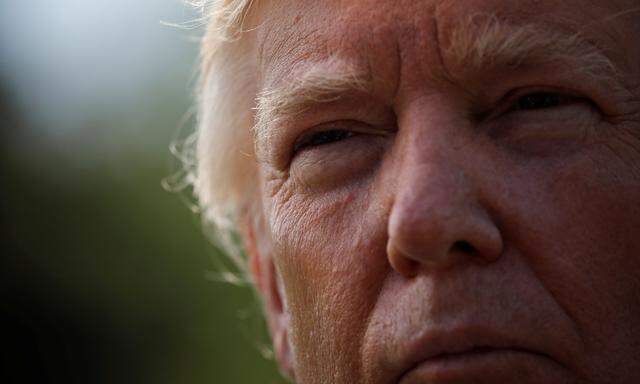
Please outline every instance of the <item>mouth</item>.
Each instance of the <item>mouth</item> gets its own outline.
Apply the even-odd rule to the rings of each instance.
[[[412,356],[406,360],[405,368],[396,382],[403,384],[428,382],[433,383],[453,383],[477,382],[478,378],[482,378],[488,382],[509,382],[513,379],[520,379],[525,375],[538,376],[538,372],[547,372],[565,368],[558,361],[548,354],[537,350],[519,341],[491,333],[467,331],[443,334],[439,333],[427,335],[411,345],[406,356]]]
[[[502,353],[510,351],[524,353],[532,353],[530,351],[518,348],[499,348],[488,346],[478,346],[465,351],[449,353],[443,353],[435,355],[425,359],[425,362],[432,363],[454,361],[464,359],[482,358],[494,354]]]
[[[517,348],[476,347],[464,352],[440,354],[420,362],[405,372],[401,377],[399,382],[403,384],[407,383],[422,382],[436,383],[443,382],[450,383],[454,382],[461,383],[470,381],[475,382],[480,378],[494,382],[502,382],[513,379],[522,379],[526,372],[531,371],[536,367],[542,367],[547,365],[551,362],[550,358],[546,355],[531,351]]]

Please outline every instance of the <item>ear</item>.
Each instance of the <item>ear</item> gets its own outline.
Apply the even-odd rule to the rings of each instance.
[[[252,220],[244,220],[245,224],[243,230],[246,250],[248,254],[250,271],[257,291],[261,296],[268,326],[272,340],[275,357],[283,373],[292,379],[295,379],[292,349],[289,340],[289,330],[290,322],[284,299],[282,283],[272,258],[273,242],[262,219]]]

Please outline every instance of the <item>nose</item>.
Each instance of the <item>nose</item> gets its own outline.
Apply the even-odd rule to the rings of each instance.
[[[470,159],[456,162],[453,156],[431,156],[422,148],[418,156],[408,154],[399,172],[388,224],[388,233],[387,254],[390,265],[398,272],[408,278],[414,277],[422,271],[449,268],[458,263],[469,262],[487,264],[496,261],[503,252],[503,239],[500,231],[487,210],[482,204],[470,174],[464,170],[464,164],[473,164]]]

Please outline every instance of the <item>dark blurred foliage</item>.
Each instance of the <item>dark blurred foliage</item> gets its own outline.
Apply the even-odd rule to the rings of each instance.
[[[94,119],[83,122],[81,133],[48,140],[29,123],[29,109],[14,103],[14,90],[0,83],[0,225],[0,317],[2,321],[0,357],[0,383],[283,383],[272,361],[263,358],[259,351],[266,338],[258,304],[250,289],[212,281],[206,277],[215,265],[211,260],[220,257],[202,233],[199,221],[177,194],[167,193],[159,184],[170,173],[168,145],[189,102],[186,83],[179,92],[154,93],[153,103],[145,105],[146,113],[101,113]],[[122,136],[122,124],[137,128]]]

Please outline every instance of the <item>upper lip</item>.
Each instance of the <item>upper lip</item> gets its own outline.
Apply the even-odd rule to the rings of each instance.
[[[398,380],[419,365],[425,362],[450,355],[469,353],[479,350],[508,350],[529,353],[550,359],[560,364],[558,360],[542,350],[541,346],[531,341],[522,339],[516,335],[511,335],[482,326],[468,326],[451,329],[437,330],[429,330],[411,340],[405,347],[401,356],[401,368]]]

